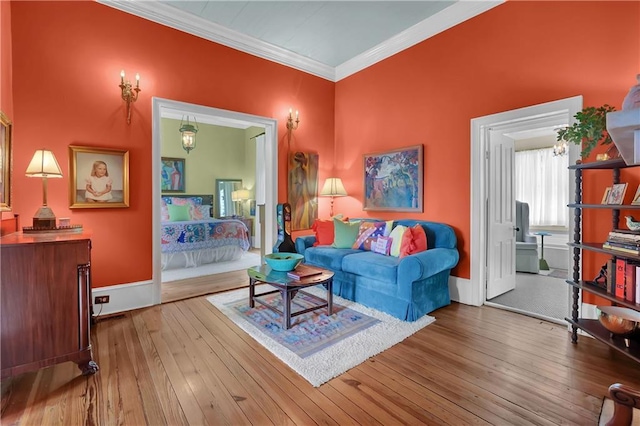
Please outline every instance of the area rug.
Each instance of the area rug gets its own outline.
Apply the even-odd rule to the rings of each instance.
[[[434,321],[436,319],[427,315],[414,322],[404,322],[386,314],[347,300],[334,296],[333,315],[328,316],[325,309],[294,317],[292,321],[293,325],[288,331],[282,328],[282,317],[257,303],[255,308],[248,308],[248,288],[232,291],[211,296],[206,299],[215,306],[248,334],[308,381],[316,387],[354,367],[371,357],[393,346]],[[293,312],[300,310],[311,301],[299,293],[294,300]],[[326,292],[317,287],[304,290],[319,297],[326,297]],[[279,294],[273,294],[268,301],[277,305],[281,300]],[[255,289],[259,293],[269,286],[259,286]]]

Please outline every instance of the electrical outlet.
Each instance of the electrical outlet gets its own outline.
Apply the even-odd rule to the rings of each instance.
[[[94,300],[94,303],[97,304],[104,304],[109,303],[109,296],[107,295],[103,296],[96,296]]]

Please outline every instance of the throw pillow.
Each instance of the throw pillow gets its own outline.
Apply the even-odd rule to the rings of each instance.
[[[352,248],[361,250],[370,251],[373,244],[374,244],[378,237],[384,236],[384,234],[387,222],[379,221],[377,222],[362,222],[360,225],[358,234]]]
[[[332,243],[332,247],[337,248],[352,248],[358,234],[361,221],[349,222],[344,222],[338,219],[334,219],[334,242]]]
[[[334,235],[335,233],[333,220],[324,220],[316,219],[312,225],[312,229],[315,234],[316,240],[312,246],[323,245],[331,245],[334,241]]]
[[[388,220],[390,221],[386,221],[386,225],[384,233],[385,238],[386,237],[390,236],[391,231],[392,233],[393,225],[394,220]]]
[[[417,224],[407,230],[403,236],[403,238],[400,250],[400,258],[413,254],[427,250],[427,243],[426,234],[424,230],[421,225]]]
[[[390,255],[395,257],[399,257],[400,253],[400,249],[404,233],[405,233],[408,228],[402,225],[397,225],[391,232],[389,236],[392,240],[390,251]]]
[[[385,255],[389,255],[392,242],[392,239],[389,237],[381,236],[380,235],[372,246],[372,252],[379,253]]]
[[[167,207],[169,214],[169,220],[173,222],[178,221],[187,221],[191,220],[189,213],[189,205],[171,205],[170,203]]]
[[[161,220],[162,222],[166,222],[170,220],[169,215],[168,209],[166,204],[165,204],[161,206]]]

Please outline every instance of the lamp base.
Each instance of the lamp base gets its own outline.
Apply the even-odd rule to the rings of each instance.
[[[40,229],[56,229],[56,218],[51,208],[47,206],[41,206],[35,214],[33,218],[33,228]]]

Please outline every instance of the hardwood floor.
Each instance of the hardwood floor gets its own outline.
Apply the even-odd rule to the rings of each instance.
[[[92,330],[94,356],[101,369],[95,376],[83,377],[74,363],[65,363],[2,381],[1,424],[110,425],[192,425],[255,424],[343,425],[446,424],[547,425],[560,424],[595,425],[608,386],[617,381],[640,389],[640,366],[593,339],[581,336],[577,345],[572,345],[566,327],[489,307],[473,307],[454,303],[431,314],[438,320],[397,345],[315,389],[225,317],[202,296],[125,313],[119,317],[100,320]]]

